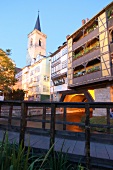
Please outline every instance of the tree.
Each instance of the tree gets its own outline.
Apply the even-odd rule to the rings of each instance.
[[[0,50],[0,90],[2,90],[4,92],[8,92],[8,89],[12,89],[10,88],[15,84],[16,80],[15,75],[16,71],[15,73],[15,65],[13,61],[7,56],[10,55],[10,51],[12,51],[8,49],[8,51],[6,51],[6,52],[1,49]]]
[[[9,91],[9,93],[5,96],[5,100],[24,100],[24,96],[25,94],[24,90],[20,89],[16,89],[18,90]]]

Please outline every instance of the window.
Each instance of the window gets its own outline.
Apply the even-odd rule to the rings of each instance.
[[[44,80],[45,81],[49,81],[49,76],[44,75],[43,81]]]
[[[40,72],[40,67],[38,65],[35,69],[35,73]]]
[[[39,92],[39,86],[37,86],[33,88],[34,93],[35,92]]]
[[[39,74],[36,78],[37,82],[40,81],[40,76]]]
[[[67,60],[66,60],[62,62],[62,68],[66,68],[67,66]]]
[[[51,60],[53,63],[53,56]]]
[[[60,78],[56,80],[54,80],[54,85],[56,86],[64,84],[65,82],[64,78]]]
[[[41,46],[41,39],[39,39],[39,46]]]
[[[33,69],[30,73],[31,77],[33,74]]]
[[[54,71],[54,68],[51,69],[53,74]]]
[[[54,85],[52,80],[51,82],[50,80],[50,85],[53,86]]]
[[[111,30],[109,36],[110,39],[110,43],[113,43],[113,30]]]
[[[30,42],[30,46],[34,45],[33,44],[33,39],[31,38]]]
[[[62,56],[66,54],[67,52],[67,48],[66,46],[63,50],[62,48]]]
[[[44,85],[43,88],[43,92],[49,92],[49,87]]]
[[[33,82],[33,78],[31,78],[29,83],[32,83]]]

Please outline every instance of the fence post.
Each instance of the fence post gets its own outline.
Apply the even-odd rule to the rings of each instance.
[[[56,109],[55,104],[51,104],[51,117],[50,130],[50,149],[53,145],[52,152],[54,151],[54,145],[53,147],[55,140],[55,121],[56,113]]]
[[[13,104],[11,104],[9,110],[9,116],[8,121],[8,125],[11,125],[12,119],[12,114],[13,108]]]
[[[90,168],[90,119],[89,121],[90,115],[89,104],[85,104],[85,111],[86,115],[85,126],[85,150],[86,154],[85,152],[86,156],[86,168],[89,170]]]
[[[24,144],[25,132],[27,124],[26,120],[27,112],[27,108],[25,103],[23,101],[21,104],[21,113],[20,126],[20,130],[19,143],[20,145],[22,143],[23,148],[24,146]]]
[[[46,120],[46,107],[44,105],[43,109],[43,113],[42,118],[44,121]],[[43,122],[42,123],[42,129],[45,129],[45,122]]]
[[[1,116],[1,103],[0,105],[0,118]]]
[[[110,108],[107,108],[107,125],[109,126],[110,124]],[[110,128],[111,127],[107,127],[107,133],[110,133]]]
[[[64,107],[63,120],[65,123],[66,121],[66,107]],[[63,124],[63,130],[66,130],[66,124]]]

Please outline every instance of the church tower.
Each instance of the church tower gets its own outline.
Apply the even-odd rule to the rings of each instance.
[[[39,16],[39,12],[38,11],[38,15],[34,29],[31,33],[28,34],[28,43],[27,56],[26,61],[27,65],[30,65],[33,59],[36,59],[37,55],[47,56],[46,55],[46,40],[47,36],[43,33],[41,31],[40,20]]]

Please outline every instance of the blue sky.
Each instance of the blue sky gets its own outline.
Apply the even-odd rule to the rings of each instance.
[[[26,65],[27,43],[27,36],[34,28],[36,21],[38,13],[38,10],[40,10],[40,16],[41,28],[42,32],[46,34],[47,36],[47,48],[46,52],[54,52],[57,48],[59,46],[65,41],[66,41],[66,35],[71,34],[77,30],[81,25],[81,20],[84,19],[88,18],[90,19],[106,6],[108,4],[113,1],[109,0],[5,0],[0,2],[0,46],[3,50],[8,49],[12,49],[12,55],[10,56],[15,62],[17,67],[23,67]]]

